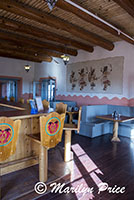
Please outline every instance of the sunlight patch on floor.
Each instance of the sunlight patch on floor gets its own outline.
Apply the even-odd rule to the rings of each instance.
[[[93,170],[97,170],[98,168],[97,166],[92,160],[81,147],[79,144],[74,144],[76,145],[72,145],[72,149],[73,151],[79,159],[80,160],[82,164],[89,173],[93,171]],[[98,171],[102,174],[103,174],[101,171],[101,170]]]
[[[74,144],[76,145],[72,145],[71,147],[73,151],[79,160],[81,164],[80,166],[79,162],[77,167],[77,160],[76,162],[73,160],[68,163],[71,171],[71,183],[72,187],[78,188],[77,187],[81,185],[82,185],[83,188],[89,188],[89,189],[93,187],[95,182],[95,184],[98,188],[98,184],[102,183],[101,179],[98,176],[98,174],[104,175],[103,173],[92,160],[86,153],[79,144]],[[90,192],[86,192],[83,197],[83,193],[77,193],[75,194],[77,198],[77,199],[82,200],[87,200],[85,199],[91,200],[95,198],[94,194]],[[93,184],[92,181],[90,184],[92,185],[88,185],[85,178],[83,178],[83,174],[81,172],[83,166],[86,171],[87,171],[87,175],[88,173],[90,178],[91,176],[91,181],[93,180]],[[86,178],[88,178],[88,177],[85,173]]]

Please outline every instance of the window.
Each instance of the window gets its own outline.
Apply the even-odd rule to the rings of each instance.
[[[0,78],[0,97],[3,98],[7,97],[7,100],[10,100],[10,97],[14,97],[16,101],[17,99],[17,81],[15,78],[14,80],[12,79]]]
[[[55,101],[55,97],[56,83],[56,79],[48,78],[42,78],[40,82],[33,82],[33,96],[34,100],[37,96],[41,96],[43,101],[44,98],[45,99],[50,102]]]

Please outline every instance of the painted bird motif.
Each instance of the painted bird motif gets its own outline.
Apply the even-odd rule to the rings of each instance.
[[[48,128],[50,133],[53,134],[57,131],[59,124],[59,122],[57,121],[53,122],[49,122],[48,124]]]
[[[4,130],[0,129],[0,143],[4,143],[2,144],[6,143],[11,135],[10,131],[12,130],[9,128],[8,128]]]

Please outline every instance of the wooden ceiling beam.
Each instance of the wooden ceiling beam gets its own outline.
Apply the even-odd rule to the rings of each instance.
[[[0,57],[5,57],[9,58],[18,59],[30,61],[35,62],[39,62],[39,63],[43,61],[41,60],[40,60],[36,58],[32,57],[28,55],[25,55],[16,53],[16,54],[10,51],[6,52],[4,51],[6,50],[0,49]]]
[[[5,30],[9,30],[13,31],[17,33],[21,33],[28,34],[30,36],[34,36],[40,38],[40,39],[44,39],[44,38],[51,41],[58,42],[58,43],[74,47],[78,49],[82,49],[89,52],[93,52],[93,50],[94,50],[92,46],[84,44],[84,43],[79,42],[75,40],[70,39],[48,31],[42,29],[36,28],[32,26],[25,24],[19,23],[14,20],[10,20],[6,18],[2,18],[1,16],[0,21],[0,28],[4,29]]]
[[[61,58],[62,54],[59,53],[46,50],[43,50],[43,49],[36,46],[34,46],[23,44],[23,46],[18,44],[15,44],[17,43],[9,40],[4,40],[0,39],[0,47],[13,49],[13,50],[25,52],[28,51],[30,54],[35,55],[37,54],[39,56],[43,56],[45,55],[54,57]]]
[[[4,50],[5,52],[6,53],[9,49],[9,51],[16,52],[30,56],[38,60],[45,61],[50,61],[50,62],[52,61],[51,57],[53,56],[49,55],[48,55],[40,53],[35,52],[35,51],[24,48],[22,49],[23,48],[19,48],[15,46],[10,46],[9,44],[5,44],[1,43],[1,40],[0,43],[0,49]]]
[[[37,56],[29,54],[29,52],[25,51],[27,52],[23,52],[19,51],[19,52],[16,50],[11,49],[7,48],[4,48],[0,46],[0,54],[2,57],[2,54],[8,57],[9,55],[13,57],[11,58],[17,58],[17,57],[24,60],[27,60],[35,62],[40,62],[44,61],[47,62],[51,62],[52,60],[53,59],[49,56],[50,57],[46,56]]]
[[[134,41],[132,40],[131,39],[120,32],[120,34],[118,34],[118,32],[114,29],[103,22],[88,14],[76,7],[68,3],[63,0],[59,0],[57,1],[55,6],[68,12],[70,12],[74,14],[81,19],[94,25],[111,34],[120,38],[132,44],[134,44]],[[120,4],[120,1],[124,6],[126,5],[122,2],[126,2],[125,1],[119,0],[114,0]],[[133,12],[133,16],[134,15],[134,11],[132,8]],[[128,1],[126,0],[126,1],[127,3]],[[127,6],[126,7],[127,9]]]
[[[31,20],[48,25],[48,26],[63,30],[68,32],[77,37],[85,40],[89,42],[102,47],[108,50],[112,50],[114,47],[113,43],[97,35],[83,29],[78,26],[72,24],[55,16],[49,14],[36,9],[34,9],[24,4],[11,0],[1,0],[0,7],[2,9],[8,11],[17,15],[22,16]]]
[[[77,55],[77,50],[69,48],[63,47],[65,46],[50,44],[52,43],[48,43],[41,41],[29,38],[22,35],[18,35],[11,32],[4,32],[0,31],[0,37],[1,39],[13,41],[19,44],[26,44],[30,46],[30,45],[37,46],[44,49],[55,51],[63,53],[66,53],[70,55],[75,56]]]
[[[115,2],[121,7],[130,15],[133,17],[134,17],[134,1],[132,0],[114,0],[114,2]]]

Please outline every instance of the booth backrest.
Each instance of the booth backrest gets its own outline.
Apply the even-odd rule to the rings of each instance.
[[[120,114],[126,116],[131,116],[132,112],[131,113],[132,107],[126,106],[112,105],[108,105],[108,114],[110,114],[114,112],[115,111]]]
[[[82,122],[93,122],[97,121],[97,120],[96,116],[99,115],[104,115],[111,114],[115,111],[122,115],[129,116],[134,116],[134,107],[125,106],[113,105],[92,105],[90,106],[82,106]]]
[[[85,122],[93,122],[97,120],[96,117],[98,115],[104,115],[108,114],[108,105],[92,105],[90,106],[82,106],[82,121]]]
[[[129,107],[131,108],[130,111],[130,116],[134,117],[134,107]]]

